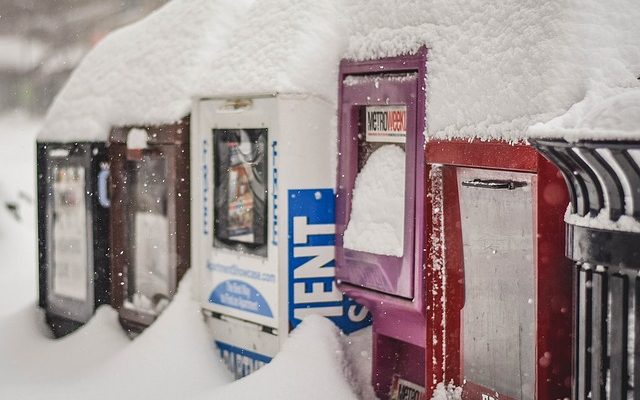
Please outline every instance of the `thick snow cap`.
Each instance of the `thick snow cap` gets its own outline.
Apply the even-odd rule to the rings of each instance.
[[[548,138],[563,139],[571,142],[581,140],[640,140],[640,88],[623,89],[619,88],[601,88],[589,92],[585,98],[571,107],[567,113],[546,123],[536,124],[530,128],[530,136],[542,138]]]
[[[343,16],[344,11],[340,0],[261,0],[256,2],[247,15],[235,29],[226,52],[216,58],[211,69],[214,73],[206,77],[199,94],[203,96],[230,96],[280,92],[315,94],[335,103],[337,96],[337,77],[339,62],[346,47],[347,39]]]
[[[349,0],[351,35],[347,57],[358,60],[400,55],[416,51],[421,45],[429,48],[427,67],[427,135],[436,138],[474,138],[519,141],[526,137],[527,127],[538,122],[544,122],[563,114],[575,103],[583,99],[592,86],[602,84],[612,87],[637,87],[640,70],[640,23],[640,3],[636,0],[554,0],[532,1],[510,0],[498,2],[487,0],[415,0],[402,2],[382,0]]]
[[[55,100],[48,113],[38,140],[52,141],[106,140],[111,126],[122,125],[161,124],[176,121],[189,113],[192,96],[198,91],[203,80],[212,73],[211,64],[220,54],[227,44],[230,33],[253,0],[173,0],[144,19],[112,33],[101,42],[86,56]]]

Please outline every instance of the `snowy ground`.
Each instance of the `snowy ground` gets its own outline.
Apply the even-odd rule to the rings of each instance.
[[[308,319],[295,331],[283,350],[271,363],[247,378],[234,382],[212,347],[197,304],[192,301],[188,290],[190,286],[188,274],[172,304],[154,325],[132,342],[125,336],[118,325],[116,312],[104,305],[86,327],[61,340],[52,340],[36,305],[37,291],[37,267],[35,207],[35,135],[41,123],[20,113],[0,115],[0,399],[257,399],[341,399],[374,398],[369,384],[371,339],[370,328],[351,338],[340,335],[328,320],[318,317]],[[14,205],[15,211],[8,209],[6,203]]]

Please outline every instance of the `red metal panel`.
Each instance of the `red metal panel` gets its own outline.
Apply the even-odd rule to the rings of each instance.
[[[482,168],[499,169],[518,171],[536,172],[540,157],[533,147],[523,144],[509,144],[505,142],[491,141],[493,142],[455,140],[449,141],[437,141],[429,141],[426,147],[426,158],[429,163]]]
[[[433,203],[434,212],[426,211],[427,229],[425,233],[426,248],[433,249],[426,261],[427,344],[425,354],[425,380],[427,388],[426,399],[431,397],[435,383],[452,381],[458,385],[464,384],[464,399],[485,400],[491,392],[472,382],[462,382],[462,376],[461,311],[466,301],[474,301],[464,298],[464,264],[459,202],[457,188],[456,167],[468,167],[537,173],[537,189],[534,206],[536,301],[536,400],[551,400],[570,397],[572,292],[566,289],[572,287],[571,267],[564,255],[564,212],[568,203],[568,196],[563,179],[557,169],[528,145],[499,142],[431,141],[426,146],[426,159],[429,164],[442,164],[432,169],[431,180],[435,169],[441,171],[442,193],[438,193],[434,183],[428,196]],[[434,252],[439,245],[445,245],[438,255]],[[435,210],[441,206],[443,216],[438,216]],[[440,344],[444,338],[444,349]],[[500,394],[499,399],[507,398]]]

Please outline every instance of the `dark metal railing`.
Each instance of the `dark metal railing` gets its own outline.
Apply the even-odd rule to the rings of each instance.
[[[611,400],[634,399],[640,400],[640,321],[640,287],[640,233],[637,228],[640,224],[640,142],[586,141],[571,143],[560,140],[533,140],[533,145],[560,169],[568,186],[570,197],[570,218],[566,225],[566,255],[574,261],[574,332],[573,399]]]

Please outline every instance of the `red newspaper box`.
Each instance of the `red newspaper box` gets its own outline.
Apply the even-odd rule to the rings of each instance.
[[[463,398],[471,400],[510,399],[527,400],[552,400],[570,397],[572,295],[570,290],[572,279],[564,253],[563,217],[568,201],[565,184],[558,170],[529,145],[499,142],[429,141],[426,148],[430,179],[431,210],[427,214],[427,247],[431,249],[427,262],[427,342],[425,358],[427,362],[426,379],[430,388],[443,381],[463,386]]]

